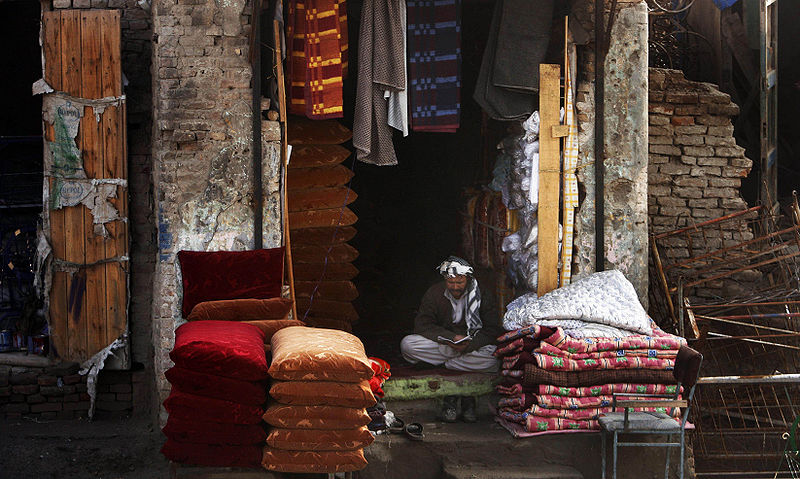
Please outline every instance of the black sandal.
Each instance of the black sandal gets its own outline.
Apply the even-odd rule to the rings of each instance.
[[[395,417],[393,423],[389,425],[388,429],[390,433],[400,434],[405,432],[405,422],[401,419]]]
[[[411,423],[405,426],[405,432],[407,436],[408,436],[410,440],[418,441],[422,441],[424,439],[423,426],[419,423]]]

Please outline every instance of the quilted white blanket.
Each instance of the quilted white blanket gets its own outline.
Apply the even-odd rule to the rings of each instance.
[[[539,298],[531,292],[516,299],[509,304],[503,320],[504,329],[511,331],[532,325],[561,327],[571,336],[580,338],[585,337],[621,337],[637,334],[652,334],[651,321],[640,303],[633,285],[616,269],[592,274],[569,285],[552,291]]]

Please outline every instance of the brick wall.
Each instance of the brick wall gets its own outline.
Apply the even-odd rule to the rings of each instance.
[[[148,366],[147,381],[153,383],[152,364],[153,350],[151,316],[151,308],[153,293],[153,278],[156,260],[156,233],[152,180],[152,82],[151,75],[153,26],[150,11],[138,4],[137,0],[52,0],[53,9],[117,9],[121,11],[121,51],[122,71],[127,82],[124,88],[126,99],[128,156],[130,256],[131,260],[129,326],[133,361]],[[144,403],[149,404],[149,399],[145,396]],[[148,409],[143,409],[141,413],[146,414]]]
[[[730,96],[720,91],[713,84],[688,81],[680,71],[651,68],[649,78],[649,213],[651,233],[670,231],[742,210],[748,207],[739,194],[742,179],[748,175],[753,162],[745,157],[743,148],[736,145],[731,118],[739,114],[739,107],[730,101]],[[730,224],[725,230],[708,239],[708,245],[712,248],[751,239],[753,233],[737,224]],[[666,241],[664,252],[672,258],[688,258],[690,246],[695,256],[706,252],[703,240],[689,245],[685,238],[676,237]],[[692,292],[699,297],[729,296],[737,293],[734,282],[717,281],[706,284],[702,289]],[[752,279],[753,272],[744,272],[737,279],[743,280]]]
[[[251,67],[249,61],[250,3],[245,0],[222,2],[211,0],[153,1],[153,14],[155,38],[153,59],[154,163],[155,208],[158,222],[158,250],[152,309],[153,340],[156,347],[154,360],[159,403],[169,394],[169,385],[162,373],[172,365],[168,355],[174,343],[174,330],[181,320],[180,310],[182,290],[176,253],[181,250],[208,251],[252,249],[254,244],[252,196],[252,113]],[[264,248],[281,245],[281,234],[278,190],[280,129],[276,122],[263,122],[263,132]]]
[[[0,365],[0,417],[11,419],[26,417],[42,419],[71,419],[88,417],[90,398],[87,392],[87,377],[79,374],[79,365],[75,363],[63,363],[55,366],[45,367],[15,366]],[[144,413],[149,410],[147,394],[149,387],[144,369],[137,371],[102,371],[98,378],[95,417],[99,418],[108,417],[129,416],[136,412]]]

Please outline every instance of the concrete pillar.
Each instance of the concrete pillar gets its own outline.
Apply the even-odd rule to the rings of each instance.
[[[648,38],[647,7],[645,2],[632,3],[620,2],[618,14],[612,29],[609,51],[605,61],[605,193],[605,265],[599,269],[620,269],[633,284],[643,304],[647,306],[648,278],[647,168],[648,162]],[[595,271],[595,199],[594,164],[579,170],[579,179],[587,194],[576,217],[577,279]],[[583,84],[579,86],[578,111],[589,121],[582,121],[579,137],[580,164],[594,162],[594,127],[593,84]]]

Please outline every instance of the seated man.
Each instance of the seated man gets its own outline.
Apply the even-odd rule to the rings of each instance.
[[[464,259],[451,256],[437,268],[446,280],[430,287],[424,295],[415,322],[414,333],[402,338],[401,349],[404,358],[411,363],[425,362],[435,365],[443,365],[448,369],[470,372],[498,372],[499,361],[492,355],[496,348],[495,342],[499,329],[499,320],[492,293],[482,297],[473,269]],[[442,421],[455,422],[457,418],[458,396],[446,396],[442,412]],[[461,397],[462,418],[466,422],[477,422],[474,397]]]

